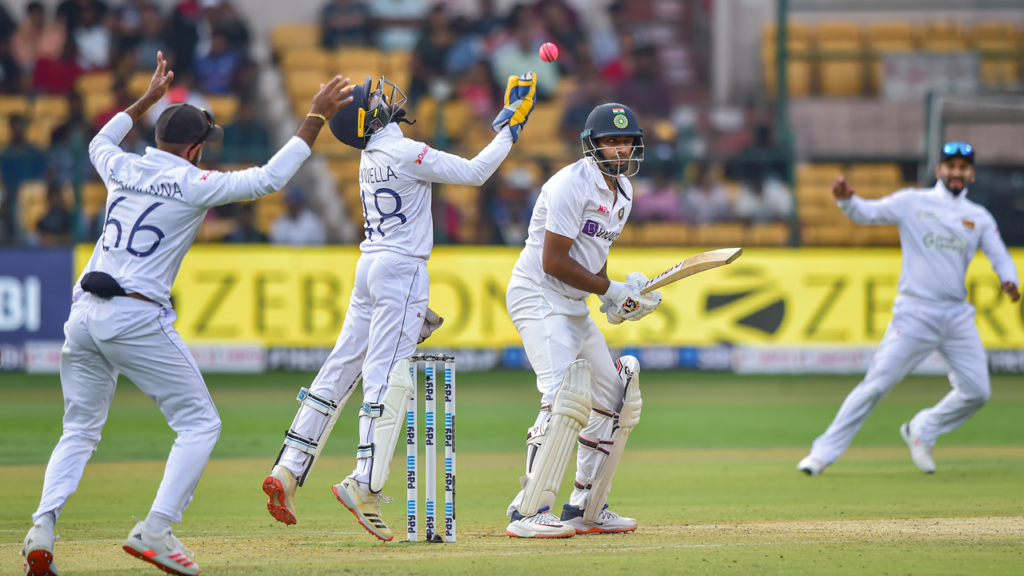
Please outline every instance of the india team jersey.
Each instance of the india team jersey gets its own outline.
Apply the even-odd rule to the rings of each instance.
[[[990,261],[1001,282],[1011,281],[1017,283],[1017,270],[999,234],[995,221],[985,208],[967,199],[967,190],[954,197],[940,181],[931,189],[905,189],[879,200],[867,200],[856,196],[838,201],[838,205],[851,220],[859,224],[898,224],[902,256],[902,266],[897,288],[899,294],[935,301],[962,301],[966,299],[965,277],[968,266],[980,247]]]
[[[371,137],[361,156],[359,172],[360,194],[363,212],[365,238],[360,245],[361,251],[367,253],[386,251],[425,259],[429,258],[433,244],[433,228],[431,208],[432,183],[480,186],[490,177],[511,150],[512,140],[508,128],[503,128],[488,145],[474,159],[469,160],[434,149],[427,145],[404,137],[397,124],[390,124]]]
[[[154,148],[148,148],[144,156],[124,152],[117,146],[133,127],[131,116],[120,112],[104,126],[89,145],[90,158],[108,190],[102,234],[83,273],[102,271],[114,277],[126,292],[137,293],[165,306],[170,306],[170,291],[184,257],[194,240],[208,209],[218,205],[253,200],[283,188],[311,153],[310,146],[295,136],[264,166],[235,172],[204,171],[182,158]],[[78,300],[83,293],[79,281],[74,288],[74,300]]]
[[[625,176],[617,176],[618,191],[610,190],[605,179],[592,160],[584,158],[562,169],[544,184],[533,211],[526,244],[513,270],[513,275],[528,279],[534,283],[571,299],[580,300],[587,297],[588,293],[569,286],[543,271],[543,249],[546,231],[575,240],[568,254],[587,270],[596,274],[602,269],[607,261],[611,245],[620,234],[630,214],[632,203],[632,186]]]

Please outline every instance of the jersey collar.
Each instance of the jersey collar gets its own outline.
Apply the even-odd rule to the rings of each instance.
[[[154,147],[146,147],[146,157],[150,157],[161,162],[170,162],[182,166],[193,166],[193,164],[186,159]]]
[[[966,187],[959,195],[955,195],[950,191],[946,187],[941,179],[938,179],[934,189],[943,197],[952,201],[957,201],[966,198],[970,188]]]
[[[370,139],[367,144],[367,149],[379,142],[387,139],[396,138],[402,138],[404,136],[400,128],[395,124],[390,123],[379,131],[371,135]]]
[[[604,174],[600,171],[592,160],[585,158],[583,160],[587,168],[587,173],[593,185],[600,189],[608,192],[614,196],[619,193],[626,201],[631,201],[630,197],[626,195],[622,181],[626,177],[621,175],[616,178],[617,190],[609,189],[607,182],[604,177]]]

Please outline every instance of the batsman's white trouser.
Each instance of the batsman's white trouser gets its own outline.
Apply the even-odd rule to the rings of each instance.
[[[618,411],[624,395],[624,383],[619,377],[605,339],[591,317],[585,301],[574,301],[544,289],[528,280],[513,276],[507,289],[506,301],[509,314],[521,337],[526,354],[537,377],[537,386],[542,396],[542,406],[552,404],[568,365],[578,359],[586,359],[591,363],[593,376],[590,393],[593,409],[609,413]],[[588,450],[579,450],[577,454],[577,478],[595,478],[605,455]],[[586,430],[603,431],[607,419],[592,412]],[[542,426],[551,416],[550,410],[541,410],[534,426]],[[576,489],[570,500],[582,501],[588,493]],[[520,493],[509,508],[517,509],[523,493]]]
[[[911,421],[911,430],[927,445],[933,445],[939,436],[955,430],[987,402],[991,392],[986,356],[975,322],[975,308],[967,302],[943,303],[919,300],[900,295],[893,308],[893,317],[873,358],[865,378],[848,396],[828,429],[812,443],[811,455],[827,464],[835,462],[847,449],[859,429],[876,404],[884,397],[921,362],[937,349],[949,365],[949,381],[953,389],[934,407],[921,410]]]
[[[174,310],[124,296],[106,300],[87,294],[73,305],[65,330],[66,339],[62,350],[60,374],[65,404],[62,435],[52,454],[46,470],[40,505],[33,519],[51,511],[58,515],[69,497],[76,491],[87,463],[99,442],[120,373],[125,375],[145,394],[154,400],[177,437],[171,449],[152,510],[180,522],[219,436],[221,421],[194,359],[173,326],[176,316]]]
[[[429,299],[429,280],[425,260],[389,252],[362,254],[356,266],[355,282],[341,332],[334,348],[310,387],[310,393],[335,401],[346,398],[362,374],[363,402],[375,404],[382,402],[389,378],[395,363],[414,354]],[[326,416],[311,409],[302,408],[294,431],[310,438],[316,437]],[[298,477],[301,473],[308,455],[288,446],[280,462]],[[373,443],[373,419],[363,414],[360,418],[360,446]],[[358,458],[353,478],[369,485],[371,458]],[[393,454],[376,454],[389,460]]]

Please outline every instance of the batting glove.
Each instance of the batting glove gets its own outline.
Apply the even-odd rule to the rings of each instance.
[[[504,107],[492,123],[492,129],[497,132],[507,125],[509,127],[513,142],[517,142],[523,128],[533,110],[536,96],[536,76],[532,71],[520,76],[509,76],[504,99]]]
[[[602,304],[600,311],[604,312],[609,323],[615,325],[620,324],[623,320],[635,321],[653,312],[660,304],[662,299],[660,293],[656,291],[643,295],[639,291],[648,279],[642,273],[630,273],[624,282],[611,281],[608,291],[600,297]]]

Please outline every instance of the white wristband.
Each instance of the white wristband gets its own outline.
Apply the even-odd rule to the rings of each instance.
[[[609,286],[605,293],[602,296],[603,298],[614,302],[619,300],[622,296],[626,289],[623,283],[611,280]]]

